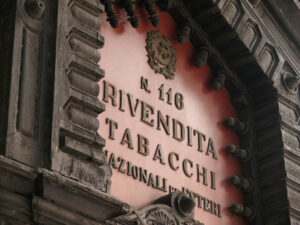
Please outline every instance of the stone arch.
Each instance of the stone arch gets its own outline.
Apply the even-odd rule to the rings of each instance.
[[[288,200],[287,196],[285,164],[283,154],[283,145],[280,119],[278,93],[269,76],[277,69],[279,61],[276,51],[268,42],[259,47],[262,38],[258,26],[252,20],[248,20],[244,29],[239,28],[243,20],[244,12],[243,4],[238,1],[223,1],[223,9],[218,8],[219,1],[192,1],[162,0],[156,2],[160,10],[169,12],[179,27],[180,43],[189,40],[195,48],[195,67],[199,59],[201,65],[208,63],[215,72],[215,77],[213,82],[226,87],[231,96],[232,103],[238,113],[238,118],[228,125],[240,134],[241,147],[251,150],[252,158],[250,162],[241,162],[244,177],[250,177],[254,179],[254,189],[250,192],[245,192],[245,207],[233,207],[233,212],[243,217],[251,224],[289,224]],[[252,42],[247,44],[235,29],[241,29],[240,33],[250,27],[253,32]],[[240,123],[247,123],[250,128],[247,134],[243,133]],[[246,207],[253,209],[253,214],[247,216]],[[220,78],[220,71],[225,71],[225,80]],[[280,194],[281,198],[277,198]]]
[[[241,20],[240,24],[233,26],[224,22],[225,19],[220,9],[219,13],[208,13],[213,19],[209,21],[195,19],[199,25],[203,28],[212,39],[213,44],[227,61],[230,66],[237,74],[240,81],[245,85],[247,92],[251,100],[251,117],[253,128],[253,164],[251,169],[256,181],[256,188],[253,192],[261,197],[245,198],[251,201],[256,205],[258,213],[254,224],[290,224],[288,205],[286,174],[284,156],[284,144],[281,129],[281,118],[279,110],[279,101],[278,92],[273,83],[272,79],[273,73],[278,73],[279,61],[277,50],[266,42],[266,38],[262,39],[264,44],[258,44],[256,49],[252,50],[243,39],[237,38],[241,34],[248,23],[247,16]],[[194,9],[194,14],[200,14],[209,11],[209,12],[218,11],[219,8],[225,7],[224,1],[218,4],[212,4],[208,1],[203,2],[200,8],[200,3],[189,1],[188,9]],[[264,46],[268,46],[273,51],[267,56],[274,56],[268,65],[270,70],[263,70],[264,66],[260,63],[267,60],[260,60],[259,57],[263,55],[258,53],[263,51]],[[224,36],[224,42],[213,42],[213,36]],[[214,29],[213,28],[207,29],[214,23],[223,24]],[[252,22],[257,31],[259,28],[257,23]],[[257,38],[262,38],[262,35],[257,32]],[[245,8],[246,3],[242,2],[241,6]],[[229,47],[235,49],[230,51]],[[238,115],[242,118],[242,114]]]

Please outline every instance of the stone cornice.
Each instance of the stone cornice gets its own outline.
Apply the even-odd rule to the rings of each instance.
[[[292,44],[295,43],[287,36],[285,31],[280,27],[279,22],[280,22],[267,6],[267,2],[261,1],[259,4],[253,5],[246,0],[239,1],[233,0],[220,0],[217,5],[221,12],[235,31],[237,32],[240,38],[256,58],[261,66],[270,77],[274,80],[283,72],[287,71],[291,73],[296,77],[300,77],[299,52],[299,48]],[[261,57],[264,52],[265,47],[265,54],[269,54],[272,56],[273,66],[272,64],[273,69],[266,71],[267,69],[265,64]],[[253,32],[253,40],[257,41],[255,48],[249,40],[250,36],[246,37],[248,31],[248,35]],[[237,15],[231,14],[227,14],[227,10],[231,8],[236,11]],[[234,19],[236,16],[240,16],[239,20]],[[238,21],[233,23],[232,21]]]

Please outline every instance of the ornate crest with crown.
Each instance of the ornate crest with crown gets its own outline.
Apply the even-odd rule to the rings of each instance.
[[[147,37],[146,41],[147,45],[146,47],[148,54],[149,61],[148,61],[150,66],[156,73],[160,73],[163,74],[166,79],[174,79],[175,75],[176,67],[176,52],[173,46],[171,41],[164,36],[158,31],[152,31],[147,33]]]

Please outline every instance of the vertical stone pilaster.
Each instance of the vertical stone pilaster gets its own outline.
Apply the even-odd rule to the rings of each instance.
[[[105,157],[102,151],[105,141],[97,132],[99,125],[97,118],[98,115],[105,110],[105,105],[99,101],[97,96],[99,92],[98,81],[104,76],[104,72],[99,66],[100,54],[98,50],[104,45],[104,38],[97,32],[100,26],[99,19],[99,15],[103,12],[104,8],[97,0],[58,0],[58,22],[55,69],[54,108],[52,135],[51,169],[65,176],[78,180],[83,183],[105,192],[109,191],[110,184],[111,170],[105,161]]]
[[[55,36],[55,29],[44,29],[52,25],[55,14],[51,9],[54,4],[53,2],[38,0],[18,0],[16,1],[7,1],[1,4],[1,12],[3,17],[1,21],[2,30],[8,31],[3,33],[1,39],[2,45],[1,49],[6,52],[1,58],[1,117],[0,121],[1,125],[0,139],[1,147],[0,153],[5,156],[30,166],[39,167],[48,167],[50,148],[51,118],[52,80],[53,75],[49,66],[53,57],[53,36]]]

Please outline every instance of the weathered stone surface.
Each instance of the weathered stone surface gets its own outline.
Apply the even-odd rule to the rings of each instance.
[[[98,67],[98,63],[100,59],[100,54],[98,50],[103,47],[104,39],[98,32],[99,24],[98,17],[105,7],[96,0],[74,0],[69,3],[65,1],[61,0],[58,3],[58,14],[57,49],[61,49],[56,54],[56,65],[54,91],[54,108],[52,131],[51,169],[65,176],[70,177],[90,186],[105,192],[109,192],[110,184],[111,170],[107,164],[102,149],[106,141],[97,133],[99,127],[99,123],[97,119],[98,114],[105,110],[104,104],[99,101],[97,96],[99,91],[98,82],[104,75],[104,71]]]

